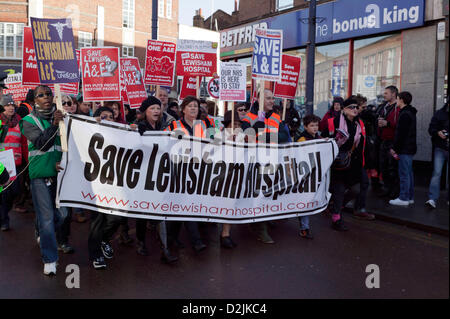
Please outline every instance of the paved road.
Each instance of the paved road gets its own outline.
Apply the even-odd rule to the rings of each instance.
[[[448,238],[438,236],[379,221],[369,222],[358,221],[345,216],[351,229],[348,233],[339,233],[330,229],[328,217],[322,215],[311,217],[315,238],[311,241],[301,239],[297,234],[298,221],[294,219],[278,221],[270,233],[277,243],[273,245],[265,245],[255,240],[247,225],[234,226],[232,234],[239,247],[231,251],[219,248],[217,227],[210,225],[206,226],[209,248],[200,254],[196,254],[189,246],[179,251],[180,261],[175,265],[164,265],[159,262],[159,250],[153,236],[148,236],[151,256],[145,257],[137,256],[134,247],[123,247],[114,239],[113,246],[117,254],[105,270],[94,270],[88,261],[87,250],[88,223],[82,224],[72,223],[72,244],[77,251],[72,255],[61,255],[57,277],[50,278],[43,275],[39,249],[34,240],[33,227],[34,213],[21,214],[10,212],[12,231],[0,233],[0,298],[325,298],[449,298],[449,252]],[[80,289],[67,289],[65,283],[66,277],[65,268],[67,264],[77,264],[80,268]],[[380,289],[367,289],[365,285],[366,274],[365,269],[368,264],[377,264],[380,269]],[[131,232],[134,238],[134,222],[130,222]],[[187,245],[186,234],[183,229],[182,238]]]

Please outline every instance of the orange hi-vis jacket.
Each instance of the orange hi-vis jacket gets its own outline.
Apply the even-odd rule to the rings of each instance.
[[[190,136],[189,130],[187,129],[181,120],[177,120],[179,121],[174,121],[164,130],[167,131],[182,131],[185,135]],[[207,127],[205,122],[201,120],[201,122],[194,124],[193,130],[195,138],[196,137],[204,138],[206,137],[206,133]]]
[[[208,118],[206,118],[210,125],[210,127],[215,128],[215,123],[214,119],[213,119],[208,116],[206,117]]]
[[[264,122],[265,126],[264,130],[262,132],[258,132],[257,135],[259,137],[266,134],[277,133],[278,133],[279,129],[279,127],[282,121],[280,116],[277,113],[273,112],[269,118],[265,118]],[[252,112],[248,112],[244,117],[244,118],[241,120],[249,123],[252,128],[258,120],[258,116]]]

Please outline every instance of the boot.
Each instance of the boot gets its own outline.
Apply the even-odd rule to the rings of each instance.
[[[257,240],[258,240],[266,244],[273,244],[275,243],[268,233],[268,229],[267,224],[266,222],[262,222],[257,224],[257,227],[255,224],[257,231]]]
[[[168,263],[168,264],[176,262],[178,259],[178,257],[172,255],[169,250],[168,246],[167,233],[166,224],[163,220],[162,222],[158,223],[157,228],[158,236],[160,240],[161,246],[161,259],[164,263]]]
[[[140,241],[138,241],[137,244],[137,253],[142,256],[148,256],[149,254],[144,242]]]

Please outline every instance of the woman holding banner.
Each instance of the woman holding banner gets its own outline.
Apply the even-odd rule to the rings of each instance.
[[[162,120],[163,116],[161,101],[154,97],[151,96],[141,103],[140,111],[146,116],[143,120],[137,122],[137,127],[140,134],[142,135],[147,131],[161,131],[168,127]],[[172,255],[168,248],[166,221],[156,221],[150,220],[149,222],[156,225],[161,245],[162,254],[161,255],[161,261],[168,263],[172,263],[177,261],[178,257]],[[149,255],[146,247],[145,240],[146,228],[148,219],[136,218],[136,236],[138,241],[137,244],[137,254],[145,256]]]
[[[183,135],[195,136],[196,137],[205,138],[207,134],[207,127],[205,122],[200,120],[200,102],[195,96],[187,96],[183,101],[181,105],[181,119],[177,121],[172,122],[166,130],[179,132]],[[201,239],[198,224],[198,222],[189,221],[185,221],[184,224],[189,233],[191,242],[194,249],[197,252],[204,250],[206,246]],[[179,247],[183,245],[177,240],[181,229],[182,222],[178,221],[168,222],[169,236],[171,240],[178,244]]]

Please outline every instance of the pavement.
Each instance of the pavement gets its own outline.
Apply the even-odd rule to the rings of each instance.
[[[95,271],[88,259],[87,244],[89,223],[72,223],[71,243],[76,251],[70,255],[60,254],[57,276],[49,277],[42,274],[43,267],[38,246],[34,238],[34,213],[19,213],[12,211],[11,216],[11,231],[0,233],[0,298],[80,298],[225,299],[250,299],[351,298],[449,298],[449,242],[447,237],[377,220],[373,221],[362,221],[354,219],[348,214],[343,214],[350,231],[343,233],[330,229],[330,217],[325,214],[319,214],[311,217],[312,230],[315,237],[312,241],[298,236],[298,219],[276,221],[269,231],[276,243],[270,246],[257,241],[247,225],[236,225],[232,227],[232,236],[238,247],[232,250],[222,249],[219,244],[219,228],[214,224],[206,224],[202,229],[208,248],[201,253],[195,253],[190,246],[184,228],[180,238],[187,247],[174,252],[181,258],[175,265],[162,265],[155,235],[149,232],[147,238],[150,255],[146,257],[137,255],[135,246],[120,246],[116,237],[112,242],[115,252],[115,258],[107,261],[108,269]],[[380,288],[368,289],[365,284],[367,276],[366,267],[375,263],[380,269]],[[77,265],[80,271],[80,288],[68,289],[66,283],[70,274],[65,272],[67,265]],[[135,237],[135,223],[130,219],[130,236]]]

